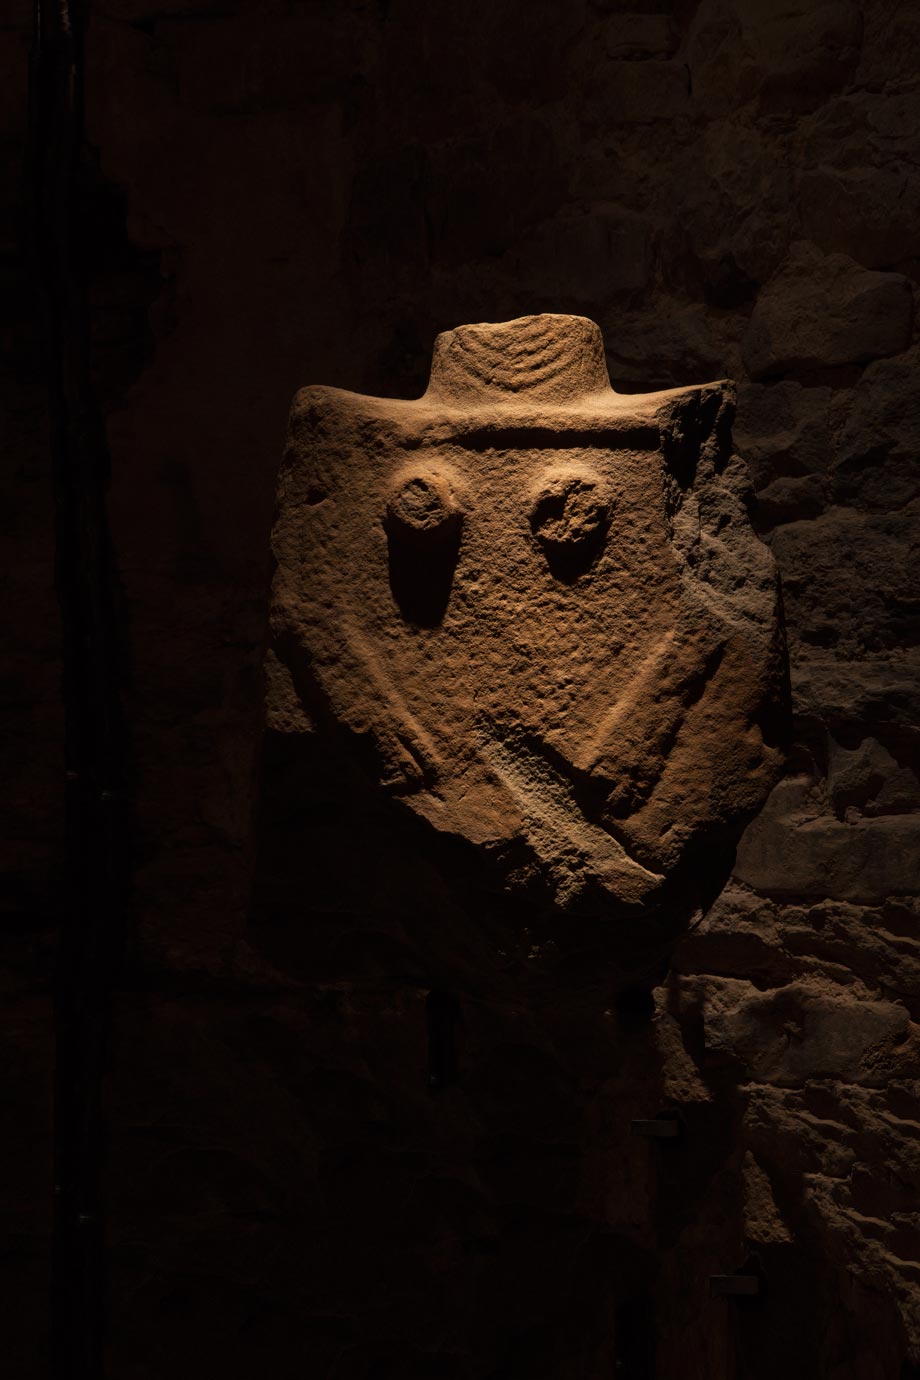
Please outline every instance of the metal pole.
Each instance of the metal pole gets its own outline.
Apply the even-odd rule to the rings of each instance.
[[[60,609],[65,717],[67,872],[55,990],[56,1054],[55,1091],[55,1207],[52,1295],[52,1370],[55,1380],[100,1380],[103,1374],[102,1094],[113,984],[123,943],[126,876],[126,752],[118,689],[123,640],[116,615],[116,581],[105,502],[109,466],[104,425],[92,384],[86,270],[83,164],[83,40],[87,15],[84,0],[36,0],[32,55],[30,165],[33,206],[32,250],[44,325],[55,505],[56,581]]]

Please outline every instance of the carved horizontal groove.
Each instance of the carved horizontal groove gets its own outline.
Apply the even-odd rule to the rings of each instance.
[[[533,426],[485,427],[456,432],[448,438],[451,443],[470,450],[482,451],[491,449],[524,450],[544,449],[561,450],[580,447],[590,447],[610,449],[658,450],[660,446],[660,433],[657,426],[639,425],[631,427],[607,427],[595,429],[554,428]]]
[[[476,376],[485,376],[491,371],[498,370],[511,377],[519,369],[547,369],[558,371],[570,366],[573,349],[572,343],[568,338],[561,339],[547,326],[531,331],[527,338],[516,341],[510,348],[508,339],[491,338],[485,333],[459,335],[455,347],[455,360]]]

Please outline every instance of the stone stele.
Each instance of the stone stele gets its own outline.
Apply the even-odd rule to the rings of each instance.
[[[306,387],[295,396],[278,498],[269,672],[269,723],[280,732],[313,731],[348,741],[380,787],[438,831],[467,841],[487,859],[504,892],[516,892],[544,916],[643,917],[668,911],[677,925],[692,914],[759,806],[778,775],[786,677],[775,567],[747,519],[747,466],[731,449],[732,388],[723,382],[637,395],[619,395],[610,387],[601,332],[589,319],[565,315],[539,315],[508,322],[463,326],[437,337],[429,388],[418,401],[371,398],[329,387]]]

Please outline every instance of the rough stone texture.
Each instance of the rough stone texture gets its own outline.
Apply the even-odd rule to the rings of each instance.
[[[747,469],[730,447],[733,394],[725,384],[642,395],[618,395],[609,386],[600,331],[584,318],[546,315],[452,330],[437,337],[429,389],[417,402],[374,399],[322,387],[303,388],[294,402],[275,527],[272,638],[278,666],[270,687],[269,726],[289,727],[292,694],[325,734],[347,731],[381,785],[439,832],[472,843],[492,860],[502,885],[525,901],[534,921],[545,909],[596,916],[605,929],[637,919],[676,931],[721,885],[712,857],[729,851],[778,776],[785,690],[775,566],[749,525]]]
[[[809,243],[793,245],[787,260],[760,293],[743,342],[744,361],[751,376],[758,378],[829,366],[862,363],[902,352],[910,342],[912,299],[910,283],[903,275],[868,271],[843,255],[821,255]]]
[[[912,566],[920,425],[916,315],[898,338],[874,312],[883,291],[899,313],[920,279],[919,7],[890,1],[738,0],[431,4],[361,0],[109,0],[94,6],[88,44],[96,367],[113,449],[112,516],[132,640],[131,718],[137,782],[133,935],[109,1077],[110,1372],[121,1380],[200,1376],[515,1377],[641,1374],[644,1327],[655,1308],[658,1379],[914,1380],[920,1360],[917,1152],[920,1107],[911,1030],[901,1045],[892,1006],[918,1021],[918,877],[901,845],[916,818],[920,676]],[[430,1094],[426,992],[460,989],[469,964],[454,906],[490,893],[463,853],[456,897],[439,892],[421,830],[392,833],[359,773],[270,735],[258,770],[270,531],[283,417],[294,390],[308,377],[368,395],[418,396],[438,331],[544,311],[590,315],[603,328],[610,378],[619,392],[677,388],[727,374],[739,383],[735,436],[758,495],[752,516],[784,579],[796,740],[790,774],[740,853],[767,883],[735,880],[680,948],[648,1026],[597,988],[554,1015],[555,971],[539,941],[515,955],[493,1002],[460,1002],[457,1083]],[[19,204],[30,8],[16,1],[0,19],[2,203],[5,604],[13,648],[6,658],[3,984],[12,1046],[4,1062],[6,1223],[4,1352],[11,1373],[37,1377],[48,1229],[49,945],[60,866],[60,708],[41,359],[27,286]],[[810,323],[819,288],[835,308],[834,327],[752,380],[743,352],[753,318]],[[709,1297],[706,1275],[738,1267],[756,1249],[769,1291],[751,1306]],[[675,1102],[685,1129],[679,1146],[649,1147],[625,1128]],[[262,802],[259,872],[275,879],[251,908],[257,780]],[[786,856],[819,892],[790,893]],[[811,1024],[842,1061],[811,1058]],[[805,243],[822,275],[791,273]],[[750,1031],[767,1031],[768,1065],[751,1049]],[[295,866],[305,824],[317,846]],[[296,895],[304,924],[280,922]]]

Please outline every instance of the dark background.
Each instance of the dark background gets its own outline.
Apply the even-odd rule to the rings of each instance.
[[[92,5],[86,48],[86,206],[94,375],[113,460],[109,509],[120,586],[134,806],[128,957],[119,980],[107,1077],[108,1374],[115,1380],[328,1376],[332,1380],[652,1376],[667,1380],[792,1376],[847,1380],[909,1380],[920,1366],[920,1103],[916,1017],[920,995],[917,464],[920,429],[914,301],[920,266],[920,9],[894,0],[701,0],[701,4],[402,0],[369,3],[113,0]],[[467,1011],[460,1083],[429,1093],[425,971],[393,979],[385,954],[357,980],[328,944],[311,972],[311,917],[318,904],[374,931],[380,833],[373,811],[356,812],[348,778],[320,760],[300,825],[337,834],[313,896],[304,894],[298,963],[268,954],[251,924],[253,879],[272,867],[263,821],[285,764],[262,754],[262,677],[274,484],[291,394],[307,382],[408,397],[421,392],[438,330],[537,311],[575,311],[602,325],[613,387],[627,390],[733,377],[740,388],[735,440],[752,467],[757,524],[783,575],[797,729],[789,774],[743,842],[735,875],[704,925],[680,946],[652,1025],[619,1013],[610,1059],[594,1064],[588,1025],[556,1031],[526,1012]],[[63,736],[46,387],[21,198],[30,14],[13,0],[2,19],[4,572],[11,636],[4,660],[3,1174],[4,1373],[25,1379],[45,1374],[51,1201],[52,967],[63,900]],[[688,1135],[672,1156],[624,1135],[630,1117],[654,1114],[663,1098],[681,1104]],[[755,1252],[770,1287],[748,1308],[708,1297],[708,1275],[738,1268]]]

